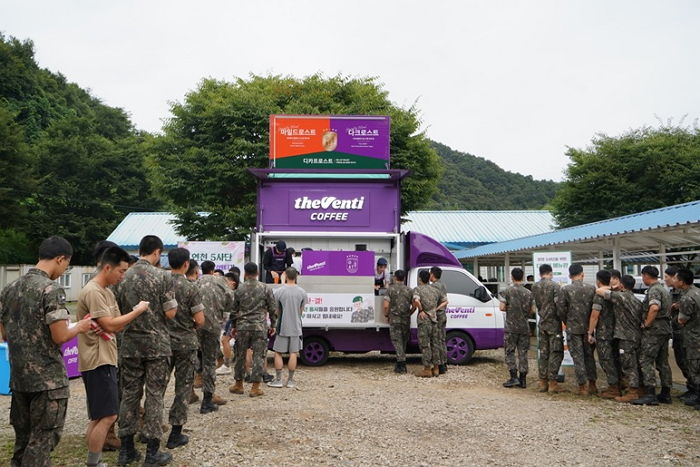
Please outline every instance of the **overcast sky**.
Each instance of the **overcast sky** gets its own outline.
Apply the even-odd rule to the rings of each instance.
[[[259,1],[101,1],[95,0],[65,1],[1,0],[0,5],[0,29],[4,34],[34,41],[39,65],[61,73],[107,103],[127,110],[138,128],[156,132],[169,115],[169,102],[178,101],[204,77],[230,80],[252,74],[286,74],[301,77],[318,72],[328,75],[375,76],[385,85],[393,102],[406,107],[417,101],[428,136],[453,148],[487,158],[505,169],[544,178],[561,179],[567,163],[566,146],[585,147],[598,132],[614,135],[644,125],[659,125],[655,115],[678,122],[686,113],[688,125],[700,115],[700,0],[620,1],[441,1],[329,0]]]

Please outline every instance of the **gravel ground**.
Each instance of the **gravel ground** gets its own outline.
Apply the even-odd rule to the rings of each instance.
[[[232,377],[219,375],[217,392],[230,402],[215,413],[200,416],[197,405],[191,405],[190,420],[184,429],[190,437],[189,445],[172,451],[175,459],[173,465],[184,466],[341,464],[346,465],[453,465],[457,464],[498,465],[634,465],[663,464],[700,465],[700,413],[675,400],[672,406],[639,407],[593,398],[584,398],[569,394],[549,395],[536,392],[536,379],[530,377],[528,389],[505,389],[500,386],[506,375],[501,351],[479,352],[468,366],[450,367],[448,374],[438,378],[424,379],[391,373],[393,358],[386,355],[338,356],[321,368],[301,367],[297,372],[298,389],[265,389],[266,395],[259,398],[231,395],[227,389]],[[71,382],[71,397],[63,444],[73,444],[73,451],[56,454],[60,465],[82,465],[84,452],[80,445],[85,423],[85,397],[80,379]],[[5,416],[0,426],[0,442],[4,447],[0,455],[7,457],[14,436]],[[0,410],[8,415],[10,397],[1,397]],[[571,369],[567,368],[567,387],[573,390]],[[172,380],[166,399],[166,411],[172,399]],[[415,358],[408,362],[416,370],[420,362]],[[114,453],[105,457],[110,465],[114,465]]]

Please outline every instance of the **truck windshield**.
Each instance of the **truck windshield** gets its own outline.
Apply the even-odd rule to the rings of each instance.
[[[448,293],[470,296],[474,297],[475,292],[480,286],[467,275],[457,271],[447,270],[443,270],[441,280],[447,288]]]

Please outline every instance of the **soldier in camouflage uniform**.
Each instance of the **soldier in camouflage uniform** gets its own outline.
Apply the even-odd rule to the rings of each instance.
[[[122,397],[119,416],[119,432],[121,443],[118,463],[124,465],[139,460],[140,456],[134,445],[134,436],[139,429],[139,408],[145,385],[144,423],[142,433],[147,440],[146,464],[168,463],[172,458],[171,454],[159,451],[162,431],[163,396],[169,380],[171,349],[170,336],[167,321],[176,315],[177,305],[171,275],[158,267],[163,246],[162,241],[156,236],[147,235],[141,241],[139,247],[139,260],[128,270],[118,289],[117,300],[122,314],[129,313],[141,300],[150,302],[149,311],[141,315],[129,324],[122,332],[119,349],[120,381],[122,385]]]
[[[560,392],[557,380],[557,375],[563,359],[563,344],[562,321],[559,316],[556,305],[560,289],[560,285],[552,280],[553,274],[551,265],[543,264],[539,267],[541,280],[532,285],[531,292],[538,311],[539,319],[538,341],[539,347],[538,369],[539,373],[539,392]]]
[[[446,328],[447,320],[446,311],[448,302],[447,301],[447,287],[440,281],[442,274],[442,269],[437,266],[432,266],[430,272],[430,277],[431,285],[437,288],[440,294],[440,302],[445,302],[444,306],[439,307],[436,313],[437,317],[437,325],[439,333],[439,338],[437,347],[439,356],[438,360],[439,364],[438,366],[440,374],[445,374],[447,371],[447,359],[446,336]]]
[[[413,309],[412,303],[413,293],[411,289],[404,284],[405,272],[397,269],[394,273],[394,281],[387,289],[384,299],[384,312],[390,323],[390,337],[396,352],[396,363],[394,372],[399,373],[406,373],[406,346],[410,336],[410,322]]]
[[[597,352],[600,364],[606,374],[608,388],[599,395],[604,398],[612,399],[621,395],[619,385],[620,381],[619,350],[614,339],[615,317],[612,302],[604,300],[601,295],[594,296],[591,315],[589,320],[588,335],[589,344],[594,345]],[[598,288],[610,286],[611,273],[603,269],[596,274]]]
[[[419,273],[419,284],[413,291],[413,299],[414,307],[419,310],[417,321],[419,343],[422,355],[423,370],[416,373],[416,376],[423,377],[431,377],[439,375],[438,361],[439,355],[437,348],[439,340],[439,330],[437,326],[437,320],[436,311],[441,305],[439,292],[437,288],[430,285],[430,274],[428,270],[421,270]]]
[[[591,284],[583,283],[584,274],[581,265],[574,264],[569,267],[569,274],[572,282],[562,288],[559,294],[557,306],[561,317],[566,325],[569,348],[574,363],[579,395],[592,395],[597,394],[596,380],[597,376],[596,367],[592,347],[587,340],[587,331],[596,288]],[[586,389],[586,381],[588,381],[588,389]]]
[[[243,394],[243,386],[245,355],[248,349],[252,349],[253,355],[251,380],[253,384],[249,394],[252,397],[260,396],[264,394],[260,386],[267,349],[267,337],[275,335],[275,326],[277,319],[277,304],[271,288],[258,281],[258,266],[254,263],[247,263],[244,267],[244,283],[240,285],[235,294],[233,306],[230,318],[233,322],[233,331],[236,335],[236,342],[235,369],[234,373],[235,383],[230,388],[230,392],[237,394]],[[268,314],[270,323],[268,326]]]
[[[363,306],[364,306],[363,297],[359,296],[355,296],[353,300],[353,305],[355,309],[351,316],[351,323],[366,323],[374,320],[374,307],[370,305],[364,309]]]
[[[8,344],[10,363],[10,387],[12,391],[10,422],[15,431],[15,442],[13,456],[9,463],[14,467],[25,466],[49,466],[51,452],[60,440],[64,424],[69,393],[68,381],[61,351],[61,344],[90,329],[90,319],[81,320],[74,328],[68,328],[69,315],[65,305],[65,292],[53,281],[60,277],[69,265],[73,250],[69,243],[61,237],[50,237],[42,242],[39,248],[39,263],[23,276],[6,286],[0,294],[0,332]]]
[[[680,301],[683,295],[688,289],[682,289],[676,286],[676,274],[679,269],[674,266],[670,266],[664,272],[664,283],[670,288],[671,304],[672,347],[676,363],[686,380],[686,385],[687,391],[680,396],[681,400],[693,393],[694,393],[690,379],[687,366],[685,352],[685,346],[683,342],[683,328],[678,321],[678,317],[680,306]]]
[[[616,291],[611,287],[601,287],[596,290],[596,295],[612,303],[615,320],[613,336],[617,343],[622,376],[627,379],[628,387],[628,393],[614,398],[619,402],[630,402],[640,396],[639,388],[640,384],[639,371],[639,349],[641,340],[642,304],[635,296],[633,290],[636,281],[632,276],[626,275],[621,277]]]
[[[685,405],[694,406],[696,410],[700,410],[700,368],[700,288],[693,286],[694,274],[689,269],[679,269],[676,274],[676,283],[679,289],[683,291],[679,306],[678,323],[683,327],[683,340],[685,347],[686,362],[692,390],[690,394],[684,398]]]
[[[170,363],[170,371],[175,371],[175,396],[169,414],[169,422],[173,426],[167,442],[167,447],[171,449],[187,444],[189,438],[182,433],[182,427],[187,421],[188,404],[192,391],[193,380],[197,362],[198,339],[195,327],[204,325],[204,308],[198,287],[184,276],[190,266],[190,254],[188,250],[183,248],[176,248],[168,252],[168,257],[173,279],[173,288],[178,305],[178,309],[174,319],[168,322],[171,342],[172,356]]]
[[[631,402],[637,405],[656,405],[660,402],[671,404],[670,390],[672,383],[672,375],[668,359],[668,342],[672,335],[672,330],[670,321],[671,313],[671,296],[662,283],[658,281],[659,271],[655,266],[645,266],[642,270],[642,280],[648,287],[643,304],[644,308],[644,316],[641,345],[640,362],[640,368],[645,389],[645,396]],[[661,391],[657,399],[656,395],[656,372],[657,368],[661,381]]]
[[[203,261],[201,267],[203,275],[197,282],[205,312],[205,324],[197,330],[202,358],[202,383],[203,397],[199,413],[204,414],[218,410],[218,405],[224,405],[226,401],[215,394],[216,374],[215,375],[217,359],[220,349],[220,334],[226,315],[231,312],[234,298],[234,291],[229,287],[225,277],[214,275],[215,265],[210,261]]]
[[[515,387],[526,388],[526,376],[528,372],[529,329],[528,318],[533,309],[533,300],[532,293],[523,286],[524,270],[515,267],[511,272],[513,284],[505,289],[500,295],[500,310],[506,313],[504,342],[505,352],[505,361],[510,374],[510,379],[503,383],[503,387]],[[517,365],[516,362],[516,351],[517,353]]]

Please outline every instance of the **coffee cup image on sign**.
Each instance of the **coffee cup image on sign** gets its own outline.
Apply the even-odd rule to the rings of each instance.
[[[354,310],[351,316],[351,322],[356,322],[365,323],[370,321],[374,319],[374,307],[370,305],[370,306],[365,307],[364,301],[361,296],[356,296],[353,300],[353,306]]]
[[[337,148],[338,140],[337,133],[333,131],[326,131],[322,136],[322,145],[326,151],[333,151]]]

